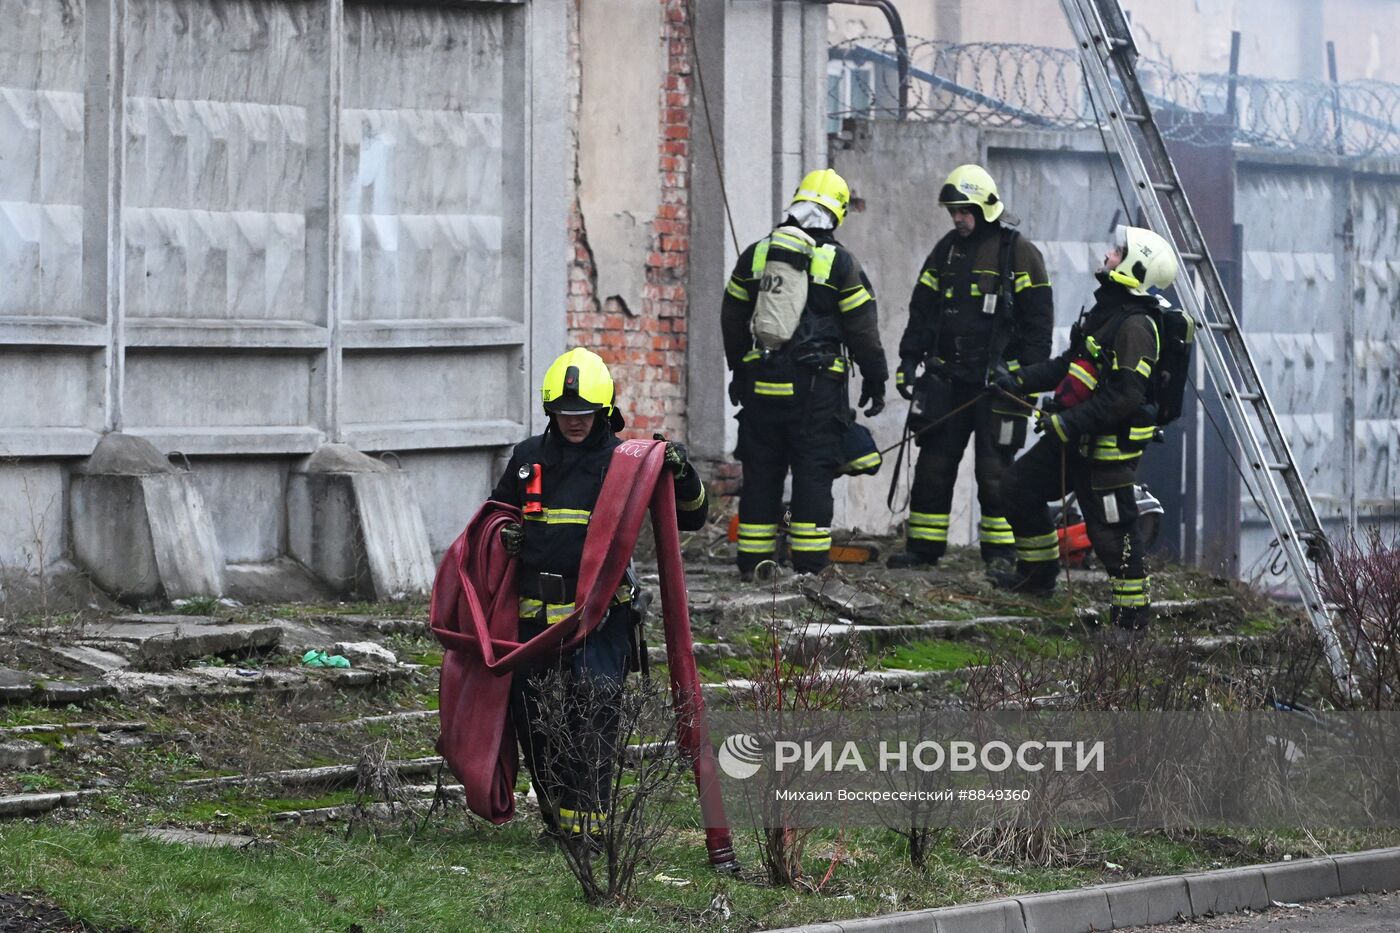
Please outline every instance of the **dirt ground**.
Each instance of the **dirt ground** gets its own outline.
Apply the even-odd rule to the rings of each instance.
[[[29,895],[0,893],[0,933],[138,933],[133,927],[101,929],[75,919],[62,910],[39,898]]]

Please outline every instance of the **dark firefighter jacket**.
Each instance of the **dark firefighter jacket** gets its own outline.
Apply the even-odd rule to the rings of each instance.
[[[1095,293],[1095,305],[1073,329],[1070,348],[1057,357],[1018,371],[1021,384],[1029,392],[1053,390],[1080,359],[1091,362],[1097,375],[1089,375],[1077,365],[1075,379],[1087,380],[1092,393],[1086,401],[1053,415],[1048,428],[1094,463],[1096,488],[1110,488],[1132,482],[1132,472],[1145,447],[1157,433],[1152,394],[1153,374],[1160,352],[1157,298],[1135,295],[1119,284],[1106,280]]]
[[[900,361],[926,361],[935,357],[954,378],[979,384],[986,378],[996,315],[986,296],[1000,293],[1001,223],[979,223],[972,235],[964,240],[953,230],[940,239],[924,262],[910,300],[909,320],[899,346]],[[1039,249],[1024,236],[1018,236],[1010,258],[1014,293],[1012,328],[1002,359],[1013,369],[1043,361],[1049,356],[1053,326],[1053,299],[1051,287]]]
[[[576,582],[589,521],[615,448],[622,442],[599,418],[592,434],[577,446],[565,442],[552,426],[543,433],[526,439],[514,448],[509,463],[491,494],[491,499],[523,508],[526,501],[525,488],[530,474],[521,475],[522,468],[536,463],[542,467],[542,512],[523,515],[524,540],[520,556],[520,584],[522,616],[541,606],[532,583],[539,573],[556,574],[567,580],[570,590],[567,600],[549,600],[549,622],[557,621],[572,611],[572,588]],[[681,530],[697,530],[705,524],[708,508],[703,482],[692,465],[675,481],[678,523]]]
[[[755,348],[750,326],[764,264],[762,258],[767,238],[749,246],[739,258],[727,286],[721,312],[721,326],[727,363],[731,370],[746,377],[756,396],[775,398],[791,396],[816,369],[825,368],[844,374],[843,345],[868,383],[884,385],[888,378],[888,370],[879,336],[877,306],[872,286],[855,257],[833,237],[830,231],[808,230],[818,247],[834,247],[829,270],[819,267],[821,260],[814,258],[810,267],[807,303],[792,339],[765,360]]]

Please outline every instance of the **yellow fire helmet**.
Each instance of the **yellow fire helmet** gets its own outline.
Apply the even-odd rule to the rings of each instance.
[[[1125,286],[1135,294],[1146,295],[1148,288],[1167,289],[1173,282],[1179,269],[1173,248],[1165,238],[1148,229],[1120,225],[1116,228],[1114,243],[1123,256],[1118,265],[1107,272],[1108,278]]]
[[[844,221],[850,199],[849,184],[835,171],[829,168],[810,172],[802,180],[792,199],[793,202],[806,201],[817,204],[832,212],[838,226]]]
[[[575,348],[567,351],[553,362],[544,376],[540,391],[544,410],[549,413],[570,415],[602,412],[610,414],[613,410],[614,384],[607,366],[598,355],[584,348]]]
[[[954,169],[947,178],[939,194],[938,201],[943,207],[962,206],[976,206],[980,208],[983,218],[988,222],[997,221],[1005,207],[999,197],[995,181],[985,169],[975,164],[963,164]]]

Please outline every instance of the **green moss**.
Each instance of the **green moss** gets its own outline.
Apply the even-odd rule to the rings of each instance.
[[[980,647],[962,642],[943,640],[931,640],[896,647],[871,659],[876,664],[895,669],[929,671],[952,670],[985,663],[988,658],[988,652]]]

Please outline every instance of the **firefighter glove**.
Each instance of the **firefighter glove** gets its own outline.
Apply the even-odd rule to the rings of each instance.
[[[740,406],[742,401],[742,389],[739,376],[736,373],[731,379],[728,386],[728,397],[731,403],[736,406]]]
[[[884,391],[884,382],[873,382],[867,379],[862,381],[862,388],[858,406],[864,408],[864,414],[868,417],[873,417],[879,414],[885,408]],[[870,407],[865,407],[868,402]]]
[[[1061,415],[1057,413],[1051,413],[1038,408],[1035,413],[1035,431],[1065,444],[1069,444],[1069,433],[1065,426]]]
[[[676,442],[666,442],[664,462],[666,468],[677,478],[683,477],[688,469],[688,451],[684,445]],[[665,441],[664,435],[654,434],[652,439]]]
[[[902,360],[896,374],[896,388],[901,397],[907,400],[911,400],[913,396],[914,386],[917,379],[917,372],[919,361],[913,358]]]
[[[998,366],[992,375],[992,385],[998,390],[1006,394],[1020,397],[1022,393],[1022,388],[1020,380],[1016,374],[1010,371],[1003,366]]]
[[[523,547],[524,539],[524,530],[522,525],[518,523],[509,523],[501,527],[500,534],[502,544],[505,551],[510,557],[518,557]]]

